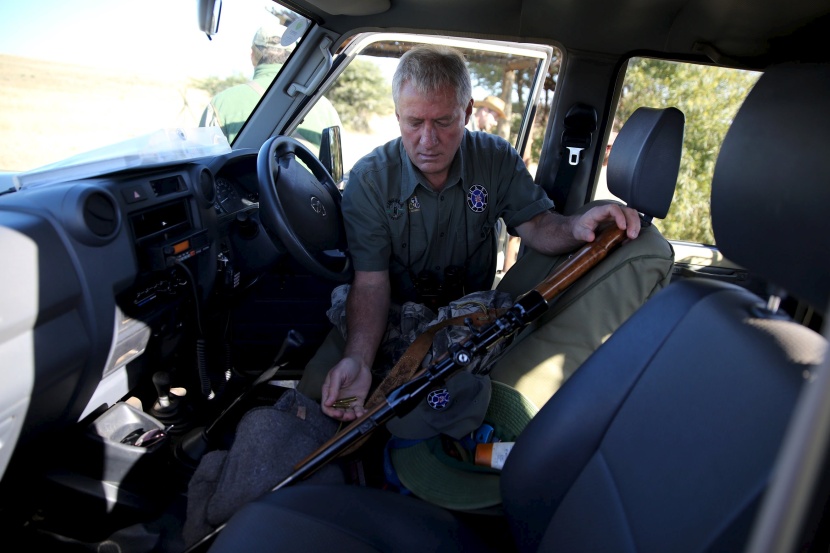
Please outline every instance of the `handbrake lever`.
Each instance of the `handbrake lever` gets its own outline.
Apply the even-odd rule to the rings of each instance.
[[[247,398],[254,389],[261,384],[273,379],[278,370],[287,365],[290,359],[304,344],[304,340],[301,334],[294,329],[290,329],[287,334],[275,358],[273,365],[257,377],[252,384],[235,398],[231,404],[223,410],[213,423],[205,430],[205,434],[209,439],[211,430],[215,428],[243,399]]]
[[[247,398],[259,385],[272,379],[278,370],[286,365],[290,359],[304,343],[304,339],[298,331],[291,329],[287,334],[275,358],[274,364],[262,373],[225,408],[208,427],[195,429],[184,437],[176,447],[176,457],[188,464],[192,465],[198,462],[209,449],[214,433],[223,429],[219,427],[229,416],[235,412],[242,401]]]

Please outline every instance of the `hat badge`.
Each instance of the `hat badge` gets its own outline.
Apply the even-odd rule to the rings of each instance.
[[[441,388],[429,392],[426,399],[427,402],[430,407],[435,410],[443,410],[448,407],[451,399],[449,392],[446,388]]]

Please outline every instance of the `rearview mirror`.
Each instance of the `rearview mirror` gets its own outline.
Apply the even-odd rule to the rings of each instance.
[[[218,28],[221,14],[222,0],[198,0],[198,18],[200,30],[206,33],[209,38],[218,33]]]
[[[343,185],[342,181],[343,177],[342,143],[341,143],[340,126],[331,126],[323,129],[319,155],[319,159],[329,173],[336,184],[342,191]]]

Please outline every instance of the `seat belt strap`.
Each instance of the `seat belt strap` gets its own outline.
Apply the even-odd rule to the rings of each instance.
[[[584,151],[591,146],[593,133],[597,126],[597,112],[593,107],[586,104],[577,103],[570,108],[565,116],[561,144],[562,158],[552,187],[551,194],[556,210],[562,212],[578,167],[584,156]]]

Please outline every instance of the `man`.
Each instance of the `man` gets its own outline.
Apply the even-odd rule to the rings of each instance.
[[[470,77],[462,55],[450,48],[430,45],[411,49],[402,57],[393,79],[393,99],[402,136],[373,151],[355,165],[342,201],[346,232],[356,273],[346,300],[347,337],[341,360],[328,371],[321,385],[307,369],[298,389],[305,394],[320,394],[323,412],[336,419],[349,422],[362,415],[372,383],[372,367],[387,324],[387,315],[391,301],[402,302],[419,298],[417,283],[424,274],[440,280],[448,268],[463,268],[465,293],[492,288],[496,259],[494,226],[500,217],[531,247],[549,254],[567,252],[595,239],[599,226],[612,223],[627,231],[627,238],[635,239],[641,229],[637,211],[615,205],[597,207],[578,217],[566,217],[551,211],[553,203],[533,181],[517,152],[499,136],[464,129],[473,111]],[[352,402],[343,402],[346,397],[357,398]]]
[[[474,112],[468,123],[467,128],[474,131],[479,130],[487,132],[493,132],[496,127],[499,119],[505,119],[506,115],[504,111],[505,107],[505,102],[500,98],[491,95],[479,101],[474,102]]]
[[[275,23],[259,28],[253,38],[250,57],[254,68],[253,80],[232,87],[217,94],[203,112],[199,126],[220,126],[228,141],[232,143],[257,104],[278,73],[291,51],[281,44],[281,38],[287,27]],[[342,125],[339,116],[331,103],[325,97],[321,97],[296,129],[294,136],[309,146],[319,150],[323,128]]]

